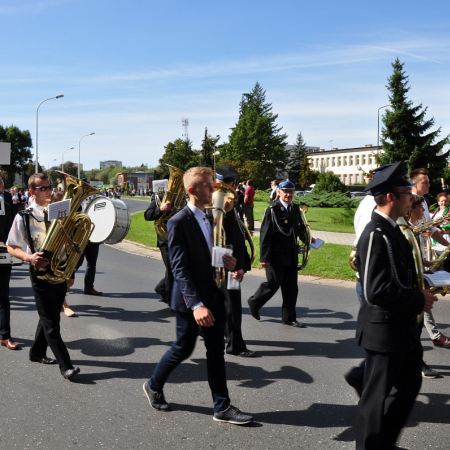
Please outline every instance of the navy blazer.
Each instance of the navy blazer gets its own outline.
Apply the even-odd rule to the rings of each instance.
[[[190,307],[201,301],[209,309],[214,308],[218,301],[223,301],[223,296],[215,284],[214,277],[215,271],[211,264],[211,253],[202,231],[192,211],[187,206],[168,220],[168,241],[170,265],[174,278],[174,282],[171,299],[171,309],[183,312],[191,311]]]
[[[358,242],[356,262],[361,279],[363,295],[363,300],[358,316],[356,337],[359,346],[369,350],[388,353],[403,352],[421,348],[420,339],[420,328],[415,324],[417,315],[421,313],[425,302],[423,293],[415,288],[416,284],[416,273],[411,246],[398,228],[394,228],[386,219],[373,211],[370,221],[364,230]],[[392,255],[399,282],[394,281],[394,268],[391,262],[385,238],[390,242],[392,249]],[[372,247],[369,253],[370,242]]]

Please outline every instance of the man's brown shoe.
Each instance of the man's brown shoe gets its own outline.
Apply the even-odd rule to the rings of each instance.
[[[84,291],[84,294],[87,295],[98,296],[102,296],[103,294],[103,292],[100,292],[94,289],[92,289],[88,291]]]
[[[16,350],[20,348],[18,344],[17,344],[11,339],[7,339],[5,340],[0,340],[1,347],[2,346],[4,346],[11,350]]]

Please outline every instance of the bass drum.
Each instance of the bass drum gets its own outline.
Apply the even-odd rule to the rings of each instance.
[[[131,221],[130,212],[128,208],[123,201],[115,199],[110,199],[104,196],[98,196],[90,200],[84,211],[95,225],[94,231],[92,233],[89,240],[94,243],[98,243],[115,244],[121,242],[126,236],[129,230]]]

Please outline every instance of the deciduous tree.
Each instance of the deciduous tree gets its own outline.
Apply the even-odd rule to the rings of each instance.
[[[7,142],[11,143],[11,161],[10,165],[4,165],[3,168],[7,176],[6,186],[8,187],[13,184],[16,173],[22,173],[24,172],[28,162],[32,156],[30,149],[32,146],[32,142],[30,132],[27,130],[20,130],[17,126],[12,125],[6,128],[0,125],[0,142]]]

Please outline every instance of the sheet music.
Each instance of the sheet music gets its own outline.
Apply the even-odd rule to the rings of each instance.
[[[51,221],[55,219],[62,218],[69,215],[70,210],[70,206],[71,200],[70,199],[52,203],[50,203],[48,207],[48,220]]]
[[[450,273],[446,271],[439,271],[432,274],[424,274],[424,277],[427,281],[431,287],[437,287],[450,286]]]

